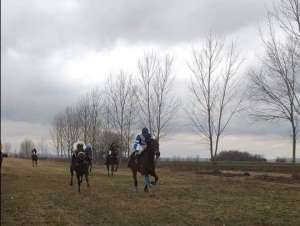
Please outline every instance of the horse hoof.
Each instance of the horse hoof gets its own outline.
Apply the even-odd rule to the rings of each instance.
[[[149,192],[149,189],[146,185],[144,188],[144,192]]]

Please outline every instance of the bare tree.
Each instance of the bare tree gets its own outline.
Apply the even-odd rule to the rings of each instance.
[[[31,156],[31,152],[34,147],[34,145],[33,141],[29,139],[25,139],[25,140],[21,142],[20,147],[20,154],[23,158],[24,157],[30,158]]]
[[[154,121],[153,125],[154,129],[154,133],[158,140],[162,137],[164,131],[173,117],[179,106],[179,101],[174,94],[173,89],[173,83],[175,78],[172,73],[173,58],[167,55],[166,55],[163,62],[159,63],[158,66],[157,72],[154,77],[153,81],[152,86],[154,97]]]
[[[218,151],[221,136],[230,123],[232,119],[241,108],[241,104],[242,100],[239,88],[240,80],[238,77],[238,71],[242,62],[242,58],[238,55],[233,43],[232,43],[228,51],[226,48],[224,42],[210,35],[206,40],[202,47],[198,50],[193,50],[192,60],[188,65],[192,75],[190,85],[190,89],[192,96],[192,105],[188,111],[188,115],[196,131],[208,141],[211,159],[213,162]]]
[[[295,163],[297,134],[299,121],[299,113],[297,100],[299,100],[299,94],[297,91],[298,87],[298,76],[300,63],[299,58],[299,41],[290,35],[288,39],[281,41],[276,38],[276,36],[271,19],[269,17],[268,24],[268,37],[263,39],[265,50],[265,55],[261,60],[260,70],[252,69],[249,74],[251,79],[250,93],[252,101],[255,102],[256,109],[253,115],[259,119],[268,120],[280,120],[289,122],[291,126],[292,136],[292,143],[293,163]]]
[[[73,144],[77,141],[78,141],[81,135],[81,132],[79,120],[79,115],[75,108],[73,107],[67,107],[64,113],[63,122],[63,133],[64,143],[66,144],[67,152],[67,157],[70,158],[71,156],[71,152],[73,149]]]
[[[132,76],[121,71],[116,78],[110,77],[107,83],[107,95],[110,101],[112,121],[114,125],[114,128],[116,128],[120,135],[120,143],[123,152],[125,147],[127,152],[128,152],[127,148],[125,144],[128,140],[128,136],[130,136],[131,132],[131,128],[133,120],[134,96],[134,92],[133,85]]]
[[[138,63],[139,74],[138,78],[139,78],[137,97],[140,109],[140,116],[141,124],[148,127],[151,133],[151,134],[155,135],[158,140],[162,135],[177,109],[179,104],[177,97],[172,92],[174,78],[172,71],[173,59],[167,55],[162,58],[158,57],[158,54],[152,51],[151,53],[147,53]]]
[[[42,156],[47,156],[48,154],[48,146],[46,141],[44,137],[41,137],[41,138],[37,145],[38,150]]]
[[[282,39],[288,42],[291,42],[291,40],[294,40],[296,45],[295,48],[299,48],[300,42],[300,23],[299,0],[280,0],[279,4],[274,5],[273,10],[269,11],[268,24],[269,30],[273,30],[272,31],[274,35],[273,28],[273,24],[278,25],[286,36]],[[300,115],[300,101],[298,97],[300,90],[300,85],[298,81],[294,84],[296,88],[291,88],[292,91],[296,92],[294,96],[295,100],[294,100],[297,104],[296,112]],[[300,61],[299,56],[296,60]],[[292,84],[289,85],[292,86]]]
[[[300,14],[299,9],[300,3],[299,5],[299,0],[280,0],[279,4],[278,4],[274,6],[272,11],[269,12],[270,15],[275,18],[278,23],[278,24],[283,31],[289,36],[291,36],[299,40],[300,36]]]
[[[63,140],[64,130],[64,115],[60,113],[54,117],[53,123],[52,121],[52,126],[50,130],[51,140],[52,138],[52,143],[56,149],[57,151],[57,157],[62,157],[60,158],[66,157],[64,151],[64,144]]]
[[[94,89],[89,93],[90,105],[90,115],[89,119],[91,128],[90,129],[89,143],[90,142],[93,148],[93,156],[96,156],[96,153],[99,147],[99,142],[97,142],[97,138],[99,133],[100,133],[101,121],[101,116],[103,104],[103,99],[102,97],[103,93],[98,89]],[[95,162],[96,158],[94,158]]]
[[[86,144],[88,141],[88,134],[91,128],[91,122],[90,118],[91,114],[90,95],[86,94],[79,100],[77,107],[77,109],[79,116],[80,125],[82,130],[83,140]]]

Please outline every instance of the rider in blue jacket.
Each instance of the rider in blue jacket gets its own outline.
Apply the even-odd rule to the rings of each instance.
[[[142,129],[142,133],[138,135],[137,136],[133,145],[133,147],[135,155],[140,155],[145,148],[147,147],[147,143],[151,138],[151,134],[149,132],[148,127],[147,129],[146,127]]]

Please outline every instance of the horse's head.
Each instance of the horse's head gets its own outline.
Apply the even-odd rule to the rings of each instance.
[[[160,157],[159,144],[157,139],[155,139],[151,138],[148,143],[148,146],[149,150],[153,156],[157,157],[155,158],[158,159]]]
[[[77,159],[80,161],[82,161],[86,159],[86,154],[83,152],[79,152],[77,155]]]

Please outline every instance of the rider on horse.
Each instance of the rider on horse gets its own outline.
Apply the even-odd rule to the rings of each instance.
[[[37,151],[36,148],[33,148],[32,153],[32,155],[37,155]]]
[[[137,136],[134,143],[133,147],[135,156],[139,156],[147,146],[147,142],[151,139],[151,134],[149,132],[148,127],[147,129],[146,127],[142,129],[142,133],[138,135]]]
[[[108,151],[106,161],[106,165],[108,162],[109,158],[113,158],[117,163],[118,161],[118,153],[119,155],[118,151],[119,147],[118,146],[114,141],[110,146],[110,147]]]
[[[85,150],[85,152],[87,156],[87,158],[90,164],[92,161],[92,148],[91,144],[87,144]]]
[[[78,142],[74,144],[74,147],[75,149],[72,154],[72,161],[75,160],[75,161],[78,160],[79,154],[79,153],[84,155],[85,154],[84,149],[84,144],[82,142]]]

